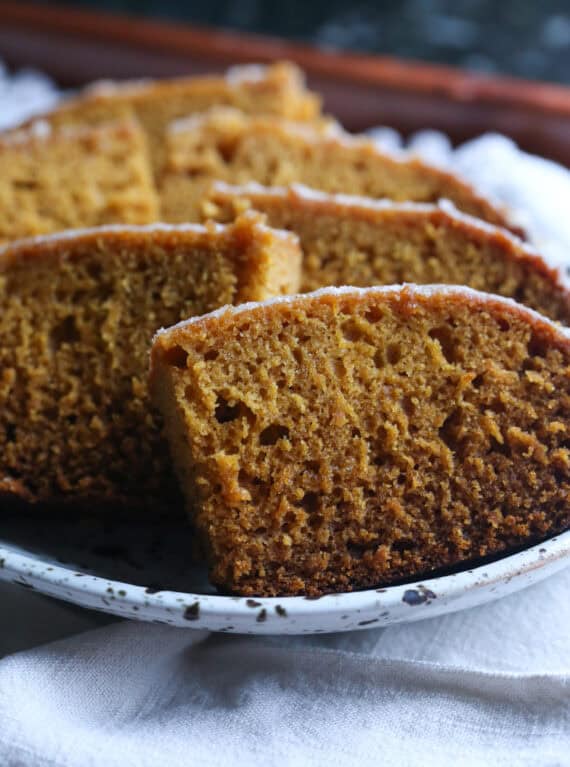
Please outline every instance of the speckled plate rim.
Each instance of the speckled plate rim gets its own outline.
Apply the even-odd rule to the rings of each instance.
[[[169,624],[173,626],[241,634],[308,634],[366,629],[428,618],[480,605],[534,584],[570,564],[570,530],[559,536],[482,566],[452,574],[404,585],[324,596],[316,599],[301,597],[267,598],[249,598],[155,590],[150,588],[107,579],[44,560],[37,555],[0,541],[0,579],[85,607],[125,618]]]

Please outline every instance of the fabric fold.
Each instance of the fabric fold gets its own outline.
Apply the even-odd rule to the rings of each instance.
[[[167,765],[251,765],[256,759],[267,765],[381,764],[402,766],[407,764],[442,765],[459,758],[462,765],[530,765],[567,763],[570,743],[570,674],[533,674],[477,671],[434,663],[376,658],[364,653],[314,647],[291,647],[261,638],[242,638],[122,622],[10,657],[0,663],[0,760],[1,764],[126,766]]]

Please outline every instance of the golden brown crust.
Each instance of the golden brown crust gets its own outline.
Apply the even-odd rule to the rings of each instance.
[[[151,358],[151,391],[162,412],[182,486],[193,507],[193,520],[207,547],[213,582],[225,590],[246,595],[318,594],[383,584],[508,551],[570,526],[570,335],[534,312],[510,301],[458,287],[407,288],[333,289],[247,307],[230,308],[162,332],[155,338]]]
[[[570,331],[559,327],[538,313],[514,302],[501,297],[476,291],[464,286],[427,285],[421,286],[409,284],[367,288],[340,287],[324,288],[310,294],[286,296],[280,299],[269,299],[265,302],[244,304],[233,307],[229,306],[194,319],[190,322],[182,322],[158,333],[154,340],[157,351],[163,346],[167,347],[181,343],[187,337],[204,340],[212,333],[233,332],[237,323],[247,325],[261,321],[269,310],[294,318],[297,308],[304,312],[315,306],[331,307],[336,311],[345,311],[349,313],[361,307],[363,301],[367,296],[372,302],[375,298],[397,306],[403,317],[411,317],[418,306],[425,305],[438,310],[455,306],[483,310],[487,309],[512,316],[530,324],[549,345],[554,345],[562,351],[570,353]],[[151,360],[156,351],[153,345]]]
[[[147,227],[109,227],[16,242],[0,251],[0,326],[3,342],[0,348],[0,495],[77,510],[89,503],[110,507],[125,506],[149,509],[158,514],[180,506],[179,494],[161,436],[160,418],[149,408],[146,383],[147,356],[152,335],[159,327],[251,296],[262,299],[297,287],[300,255],[294,236],[267,230],[252,214],[229,226],[168,227],[160,224]],[[285,259],[276,276],[275,261]]]
[[[254,184],[235,186],[218,183],[213,186],[202,203],[203,218],[224,222],[233,220],[245,210],[254,209],[264,214],[269,225],[291,230],[299,235],[304,254],[302,290],[306,292],[330,285],[352,285],[360,287],[407,282],[419,284],[433,283],[460,284],[515,299],[555,320],[570,324],[570,294],[558,270],[551,268],[535,250],[505,230],[461,213],[447,202],[439,205],[377,201],[357,196],[333,195],[298,186],[269,188]]]
[[[238,215],[249,209],[270,212],[274,209],[286,207],[299,213],[309,213],[313,215],[326,215],[341,218],[350,216],[355,221],[378,224],[391,217],[401,216],[404,221],[425,218],[435,225],[444,225],[460,229],[470,238],[479,242],[484,242],[491,239],[509,252],[513,258],[538,257],[538,253],[508,229],[454,210],[452,205],[439,205],[432,203],[399,202],[388,200],[377,200],[357,195],[329,193],[296,184],[284,187],[265,187],[256,183],[237,185],[214,182],[207,197],[203,202],[203,218],[217,220],[209,205],[219,206],[218,215],[230,216],[232,220]]]

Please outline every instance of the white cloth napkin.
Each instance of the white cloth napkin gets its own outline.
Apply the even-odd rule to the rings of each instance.
[[[556,767],[570,764],[570,569],[524,591],[483,607],[416,623],[350,634],[295,638],[245,638],[116,621],[68,607],[14,587],[0,586],[0,682],[0,767],[187,767],[191,765],[303,765],[426,766]],[[553,261],[565,263],[570,253],[570,174],[557,165],[523,154],[506,138],[488,135],[453,152],[444,136],[424,132],[412,142],[415,149],[457,169],[521,212],[529,231]],[[394,142],[394,133],[383,131],[379,140]],[[0,66],[0,114],[3,82]]]
[[[187,767],[193,765],[384,766],[541,767],[570,764],[570,664],[568,660],[568,631],[570,627],[570,569],[525,591],[480,608],[417,623],[351,634],[295,638],[244,638],[150,625],[120,622],[0,660],[0,764],[7,767]],[[43,599],[26,591],[21,598],[30,604]]]

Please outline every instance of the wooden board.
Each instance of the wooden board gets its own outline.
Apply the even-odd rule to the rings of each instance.
[[[307,46],[274,39],[240,35],[186,26],[55,6],[46,7],[22,2],[0,2],[0,58],[13,67],[34,66],[50,74],[63,86],[76,86],[98,78],[123,78],[147,76],[166,76],[222,70],[232,63],[263,62],[286,59],[298,62],[308,74],[310,86],[323,93],[327,110],[339,118],[352,131],[380,124],[390,125],[406,134],[428,127],[443,130],[456,142],[490,131],[498,131],[512,137],[525,149],[550,157],[570,167],[570,88],[498,77],[481,76],[444,67],[430,66],[391,58],[324,52]]]

